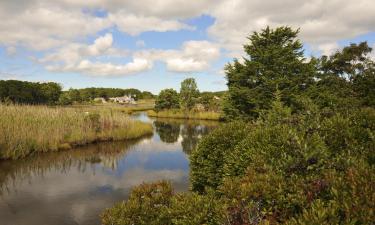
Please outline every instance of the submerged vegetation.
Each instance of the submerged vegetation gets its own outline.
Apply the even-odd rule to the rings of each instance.
[[[298,30],[294,30],[289,27],[281,27],[273,30],[268,27],[260,32],[256,32],[249,37],[250,43],[244,47],[248,56],[242,63],[237,60],[227,66],[226,71],[229,90],[224,100],[223,109],[225,118],[228,122],[202,139],[190,155],[190,175],[192,192],[179,194],[174,193],[169,183],[163,181],[152,184],[144,184],[134,189],[129,200],[120,203],[102,213],[102,224],[107,225],[148,224],[162,225],[175,224],[225,224],[229,225],[274,224],[373,224],[375,216],[375,113],[373,97],[375,93],[375,63],[368,55],[372,49],[368,47],[367,43],[353,44],[330,56],[324,56],[307,61],[303,56],[302,44],[297,38]]]
[[[53,108],[45,106],[2,105],[0,105],[0,159],[12,159],[21,158],[34,153],[51,151],[55,151],[63,149],[69,149],[73,147],[99,141],[120,140],[137,138],[152,133],[152,125],[138,121],[131,120],[125,114],[118,111],[104,108],[67,108],[59,107]]]

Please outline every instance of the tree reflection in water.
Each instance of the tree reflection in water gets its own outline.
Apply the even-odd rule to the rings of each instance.
[[[160,140],[166,143],[176,143],[181,137],[181,144],[183,150],[188,156],[196,146],[200,138],[205,135],[212,131],[212,130],[218,126],[218,122],[214,121],[191,120],[171,119],[161,119],[161,118],[154,121],[154,125],[156,131],[160,137]]]

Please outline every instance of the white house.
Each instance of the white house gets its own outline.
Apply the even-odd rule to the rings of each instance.
[[[118,97],[110,98],[110,100],[116,103],[125,104],[136,104],[136,102],[134,98],[130,95],[126,95],[122,97]]]

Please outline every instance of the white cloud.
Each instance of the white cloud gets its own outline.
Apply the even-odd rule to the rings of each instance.
[[[109,20],[116,24],[118,29],[123,32],[132,35],[138,35],[143,32],[148,31],[156,31],[160,32],[171,31],[177,31],[183,29],[193,30],[195,28],[175,20],[166,20],[155,17],[143,16],[138,16],[121,11],[109,15]]]
[[[339,50],[340,47],[339,46],[336,41],[331,43],[324,43],[317,46],[317,48],[323,55],[327,55],[328,56],[332,54],[338,50]]]
[[[13,56],[17,53],[17,49],[13,46],[10,46],[6,48],[6,51],[7,55],[12,56]]]
[[[152,62],[148,60],[140,58],[134,58],[133,61],[125,64],[115,64],[108,62],[105,63],[101,62],[94,62],[88,58],[94,58],[106,56],[127,56],[127,51],[116,49],[112,47],[113,42],[113,38],[112,34],[108,33],[103,36],[98,37],[93,44],[89,45],[74,43],[63,47],[39,60],[39,62],[45,64],[46,69],[50,71],[61,72],[76,72],[96,76],[116,76],[132,74],[144,71],[150,69],[152,66]]]
[[[50,71],[63,72],[76,72],[90,75],[95,76],[120,76],[138,73],[148,70],[152,68],[152,62],[145,59],[135,58],[134,57],[133,61],[125,64],[118,64],[97,62],[93,62],[89,60],[83,60],[77,63],[68,65],[61,66],[57,65],[51,65],[45,67]]]
[[[142,40],[138,40],[137,42],[136,40],[136,46],[141,48],[146,47],[146,43]]]
[[[375,23],[375,15],[372,11],[375,7],[375,1],[369,0],[350,0],[346,1],[330,0],[302,1],[298,0],[272,1],[252,0],[204,0],[196,1],[174,0],[143,0],[133,1],[111,0],[58,0],[54,1],[42,0],[15,0],[11,1],[0,1],[0,45],[8,49],[8,53],[13,53],[15,48],[24,47],[31,49],[52,52],[39,60],[55,70],[70,68],[74,71],[86,72],[90,74],[94,73],[88,66],[99,69],[98,74],[103,75],[107,72],[114,72],[114,74],[131,73],[152,67],[152,61],[158,60],[166,63],[167,69],[174,72],[195,72],[209,69],[211,63],[220,57],[220,49],[225,49],[229,57],[238,57],[243,54],[242,45],[249,41],[245,38],[254,31],[258,31],[268,25],[272,27],[283,25],[289,25],[295,28],[301,28],[300,38],[314,49],[327,55],[336,49],[339,40],[348,39],[374,31]],[[127,55],[128,51],[112,48],[113,37],[109,35],[99,38],[92,45],[83,44],[87,37],[95,37],[99,32],[116,27],[119,31],[132,35],[136,35],[149,31],[163,32],[168,31],[177,31],[182,29],[193,30],[193,26],[188,24],[185,20],[202,15],[207,15],[215,18],[214,24],[207,29],[211,41],[186,41],[180,49],[167,50],[149,49],[133,53],[133,62],[122,65],[109,62],[104,63],[91,57],[97,58],[116,55],[121,56]],[[96,11],[106,12],[101,17],[97,16]],[[136,46],[145,47],[142,42],[138,42]],[[77,67],[81,64],[86,65],[83,70]]]
[[[99,31],[111,25],[110,21],[103,18],[94,17],[84,14],[79,10],[67,10],[56,8],[33,7],[20,11],[16,16],[12,14],[12,11],[7,11],[7,8],[1,8],[0,4],[0,20],[2,21],[0,24],[0,43],[7,46],[11,45],[14,46],[19,45],[38,50],[43,50],[59,46],[68,43],[77,38],[80,38],[91,34],[95,34]]]
[[[242,45],[247,42],[246,38],[252,31],[258,31],[268,25],[272,27],[283,25],[289,25],[295,28],[301,28],[301,39],[305,42],[316,47],[323,44],[335,42],[341,39],[349,39],[374,30],[375,24],[375,14],[372,12],[375,7],[375,1],[367,0],[349,0],[345,2],[334,0],[300,1],[301,0],[273,1],[251,0],[233,0],[231,1],[223,1],[211,10],[209,14],[214,16],[216,20],[213,26],[209,28],[209,34],[213,37],[228,50],[236,52],[242,52]]]
[[[181,50],[146,50],[135,53],[135,55],[152,60],[157,60],[165,62],[168,70],[174,72],[196,72],[203,71],[209,69],[211,62],[217,60],[220,56],[220,48],[216,44],[206,41],[188,41],[183,43]]]

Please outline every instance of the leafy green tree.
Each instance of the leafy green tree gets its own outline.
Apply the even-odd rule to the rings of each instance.
[[[324,101],[328,102],[335,98],[339,101],[336,105],[348,107],[350,106],[355,107],[359,104],[367,106],[375,106],[375,64],[369,55],[372,50],[368,45],[367,42],[362,42],[358,44],[353,43],[336,52],[330,56],[322,56],[319,62],[320,79],[318,82],[319,90],[314,92],[315,94],[319,96],[320,102]]]
[[[185,109],[186,110],[191,110],[194,106],[199,96],[199,90],[198,90],[196,82],[194,78],[188,78],[181,82],[180,95],[181,108]]]
[[[154,97],[154,96],[151,92],[147,91],[143,91],[140,96],[141,99],[153,99]]]
[[[227,83],[229,91],[224,106],[224,111],[228,119],[241,118],[249,120],[258,116],[260,110],[269,109],[273,98],[273,94],[278,87],[282,94],[282,100],[289,106],[294,104],[296,97],[314,83],[313,79],[315,70],[314,64],[307,62],[303,56],[302,44],[297,38],[298,30],[294,30],[289,27],[279,27],[275,29],[271,29],[268,27],[259,33],[255,32],[248,38],[250,43],[245,45],[244,49],[248,57],[243,58],[243,63],[236,59],[232,64],[228,64],[225,69],[228,83]]]
[[[177,92],[173,89],[163,89],[159,94],[155,102],[155,108],[157,111],[167,109],[175,109],[179,108],[179,96]]]
[[[54,104],[58,100],[61,93],[61,87],[59,84],[52,82],[44,83],[32,82],[13,80],[8,80],[6,81],[0,81],[0,101],[6,100],[14,103],[29,104]]]
[[[82,102],[82,98],[81,97],[80,91],[76,89],[69,89],[68,94],[69,97],[72,102]]]
[[[42,92],[45,98],[46,103],[50,104],[54,104],[57,103],[62,92],[62,88],[61,85],[58,84],[53,82],[49,82],[47,83],[43,83],[41,88],[41,92]]]

